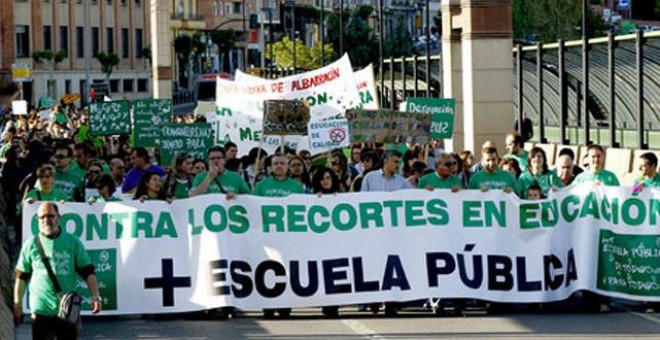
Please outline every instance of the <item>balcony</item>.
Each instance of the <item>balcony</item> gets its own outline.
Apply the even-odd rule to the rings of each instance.
[[[199,14],[187,13],[175,13],[171,15],[171,27],[178,29],[193,29],[200,30],[206,28],[206,23],[203,16]]]

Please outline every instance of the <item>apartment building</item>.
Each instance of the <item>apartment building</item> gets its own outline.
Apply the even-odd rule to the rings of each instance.
[[[37,103],[40,98],[48,95],[50,86],[51,97],[59,97],[68,93],[78,93],[86,95],[87,79],[92,83],[106,83],[106,75],[102,72],[100,63],[95,57],[102,51],[115,53],[119,58],[119,63],[114,69],[109,79],[110,90],[113,99],[133,99],[151,96],[151,69],[148,58],[150,51],[149,13],[147,0],[0,0],[0,28],[2,42],[0,48],[0,87],[5,87],[11,80],[11,68],[13,63],[32,63],[33,76],[31,81],[23,83],[23,95],[26,100]],[[45,50],[66,51],[66,59],[55,65],[46,62],[36,63],[32,57],[32,52]],[[89,66],[85,61],[89,52]]]

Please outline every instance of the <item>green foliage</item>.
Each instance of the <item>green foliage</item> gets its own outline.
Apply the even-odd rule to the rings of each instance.
[[[191,51],[193,55],[197,57],[198,56],[202,54],[206,51],[206,45],[202,40],[202,33],[199,31],[197,31],[192,35],[191,40]]]
[[[142,50],[142,54],[143,58],[147,60],[150,64],[152,60],[152,50],[150,46],[145,46]]]
[[[582,37],[580,32],[582,13],[582,2],[574,0],[513,0],[513,32],[516,39],[528,40],[536,36],[541,42],[554,42],[560,39],[568,40]],[[587,15],[588,25],[587,37],[593,37],[602,36],[602,33],[605,28],[605,24],[601,18],[590,9]]]
[[[225,54],[231,52],[235,48],[236,40],[237,35],[235,30],[231,29],[226,30],[216,30],[211,33],[211,41],[218,46],[219,52],[221,54]]]
[[[364,67],[371,63],[377,63],[378,57],[378,41],[375,33],[372,28],[368,25],[368,18],[373,9],[371,6],[359,6],[351,13],[348,11],[344,11],[344,51],[348,53],[353,67]],[[332,45],[335,51],[339,51],[339,13],[333,13],[328,16],[327,23],[327,39]],[[336,52],[333,59],[340,57]]]
[[[405,22],[400,17],[392,34],[387,37],[384,46],[384,57],[392,57],[411,56],[417,52],[414,42],[410,33],[405,26]]]
[[[106,79],[109,79],[112,72],[114,68],[118,65],[120,60],[117,54],[110,52],[104,52],[102,51],[97,54],[96,58],[100,63],[102,68],[102,72],[106,75]]]
[[[313,69],[321,67],[321,50],[320,46],[314,47],[309,47],[300,41],[296,41],[295,45],[296,55],[296,67],[299,69]],[[276,64],[281,67],[293,67],[293,52],[294,44],[286,35],[282,40],[273,44],[273,58]],[[324,52],[326,60],[330,58],[334,53],[331,43],[324,46]],[[270,43],[266,47],[266,51],[270,51]]]
[[[60,63],[62,61],[67,57],[67,53],[63,50],[59,50],[55,52],[51,50],[37,50],[32,53],[32,58],[36,63],[49,62],[54,62],[54,64]]]
[[[182,55],[187,56],[191,53],[192,49],[192,39],[189,35],[183,34],[181,34],[174,38],[174,48],[176,53]]]

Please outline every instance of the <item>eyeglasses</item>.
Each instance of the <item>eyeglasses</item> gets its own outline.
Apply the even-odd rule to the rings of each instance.
[[[43,215],[37,217],[40,219],[54,218],[58,215],[52,214],[47,214]]]
[[[338,161],[331,161],[331,163],[330,161],[331,165],[336,165],[334,166],[340,165],[340,162]]]
[[[457,162],[447,162],[443,164],[446,168],[447,167],[457,166]]]

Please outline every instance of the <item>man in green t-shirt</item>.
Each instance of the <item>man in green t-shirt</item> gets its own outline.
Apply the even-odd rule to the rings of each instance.
[[[496,148],[492,147],[487,147],[482,150],[482,156],[481,161],[484,171],[478,172],[472,175],[469,182],[469,189],[479,189],[483,191],[487,191],[491,189],[500,189],[507,193],[514,192],[518,194],[519,191],[517,182],[514,176],[510,173],[499,169],[498,164],[498,153]]]
[[[592,182],[598,185],[602,184],[609,186],[619,186],[620,184],[616,174],[604,169],[604,161],[605,153],[603,148],[599,145],[594,144],[589,146],[587,150],[587,160],[589,163],[589,168],[576,177],[573,183],[577,184],[584,183],[590,183]]]
[[[648,152],[640,155],[640,164],[639,169],[641,173],[640,177],[634,180],[635,191],[637,192],[641,191],[645,187],[660,187],[660,175],[657,171],[658,157],[652,152]]]
[[[56,204],[51,202],[41,203],[37,213],[37,217],[39,221],[39,233],[26,242],[22,247],[16,267],[16,280],[14,288],[14,318],[15,324],[21,324],[23,317],[23,298],[26,288],[30,290],[29,303],[31,311],[32,333],[34,339],[79,339],[79,324],[71,326],[57,317],[59,309],[59,296],[49,275],[40,254],[39,242],[63,292],[75,291],[78,285],[77,276],[82,277],[86,282],[92,297],[91,305],[93,314],[100,312],[102,307],[94,266],[83,245],[78,238],[61,229],[59,223],[60,215]]]
[[[193,180],[192,187],[190,191],[190,197],[194,196],[213,193],[223,193],[227,194],[231,197],[238,194],[249,194],[250,190],[244,179],[238,173],[231,171],[225,169],[225,152],[223,148],[219,146],[214,146],[209,149],[207,154],[209,166],[209,170],[198,174]]]
[[[524,143],[522,137],[516,133],[508,133],[505,140],[505,145],[508,152],[503,158],[512,158],[517,160],[520,168],[524,171],[527,169],[528,161],[528,152],[524,148]]]
[[[282,197],[294,194],[304,194],[304,189],[301,183],[289,177],[288,176],[288,159],[283,155],[276,155],[272,157],[271,170],[272,175],[257,183],[252,193],[257,196],[270,197]]]
[[[418,188],[423,188],[428,190],[439,189],[451,189],[453,193],[459,191],[461,187],[461,181],[457,176],[453,175],[452,170],[456,169],[458,165],[457,161],[448,153],[442,153],[435,161],[435,172],[427,174],[420,178],[418,185]]]
[[[80,189],[82,187],[86,171],[82,169],[74,169],[70,166],[72,161],[73,151],[67,144],[61,143],[56,146],[55,153],[55,164],[56,170],[55,188],[57,189],[66,195],[68,201],[74,201],[74,193],[76,189]]]

